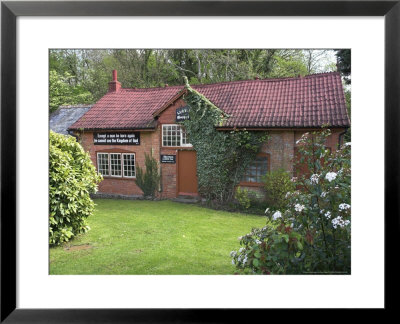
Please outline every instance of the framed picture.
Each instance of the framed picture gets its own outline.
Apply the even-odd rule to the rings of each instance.
[[[400,1],[191,1],[64,2],[58,1],[34,2],[3,1],[1,7],[1,58],[1,189],[1,320],[7,323],[32,322],[68,322],[75,323],[98,322],[224,322],[256,314],[263,315],[268,308],[392,308],[395,302],[388,297],[395,287],[387,282],[397,282],[389,256],[394,255],[395,238],[398,234],[399,196],[399,170],[400,42]],[[280,277],[231,276],[227,279],[215,276],[112,276],[49,276],[49,254],[40,248],[48,243],[47,215],[48,210],[47,177],[36,184],[39,175],[48,174],[48,111],[41,113],[38,104],[48,105],[48,48],[130,48],[352,48],[352,59],[357,63],[351,74],[356,101],[354,120],[354,143],[361,143],[354,150],[353,181],[359,184],[352,194],[358,201],[357,217],[353,222],[356,234],[353,238],[352,260],[357,263],[349,279],[338,276],[326,279],[322,276],[286,276],[284,283]],[[134,150],[145,138],[137,133],[118,132],[104,133],[98,132],[95,141],[121,141],[131,136],[131,147],[119,154],[101,148],[96,154],[120,164],[127,177],[133,177]],[[321,303],[321,297],[306,302],[286,296],[292,286],[311,294],[309,286],[318,291],[324,285],[335,294],[347,284],[349,290],[337,302]],[[177,167],[180,158],[167,152],[157,155],[165,168]],[[371,280],[369,293],[358,300],[366,280]],[[186,107],[182,107],[174,118],[186,116]],[[253,297],[242,297],[248,290]],[[365,269],[367,263],[373,269]],[[177,131],[171,128],[164,131]]]

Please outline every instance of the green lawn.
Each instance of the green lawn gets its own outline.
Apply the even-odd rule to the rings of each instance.
[[[234,274],[234,268],[231,262],[230,251],[239,248],[238,237],[248,233],[252,227],[261,227],[265,225],[266,217],[211,210],[194,205],[182,204],[169,201],[142,201],[95,199],[96,209],[94,215],[87,219],[91,229],[88,233],[81,235],[65,245],[50,249],[50,274],[207,274]]]

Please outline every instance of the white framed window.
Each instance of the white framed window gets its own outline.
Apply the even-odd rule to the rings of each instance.
[[[121,159],[121,154],[119,153],[111,153],[110,156],[110,175],[113,176],[120,177],[122,176]]]
[[[136,178],[135,161],[135,153],[102,153],[98,152],[97,155],[97,164],[98,172],[104,176],[106,176],[132,178]]]
[[[123,158],[123,176],[126,177],[134,177],[136,176],[135,171],[135,154],[131,153],[124,153],[122,154]]]
[[[106,176],[110,175],[109,174],[109,160],[108,153],[98,153],[97,156],[98,171],[101,175]]]
[[[162,146],[167,147],[188,147],[193,146],[189,143],[188,138],[185,130],[182,125],[174,124],[165,124],[163,125],[162,126]]]
[[[189,143],[187,134],[185,129],[183,128],[181,128],[181,146],[191,146],[191,144]]]

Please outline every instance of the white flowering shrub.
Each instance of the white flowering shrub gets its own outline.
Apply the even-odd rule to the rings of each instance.
[[[306,134],[298,141],[300,157],[297,164],[306,165],[309,172],[305,172],[292,179],[296,186],[297,190],[286,195],[286,205],[279,210],[273,210],[267,209],[265,212],[268,218],[267,225],[260,229],[253,229],[252,232],[240,238],[241,250],[231,252],[232,261],[241,272],[248,273],[272,274],[333,273],[350,273],[351,237],[351,181],[350,144],[348,143],[334,153],[330,153],[324,146],[326,139],[330,134],[329,130]]]

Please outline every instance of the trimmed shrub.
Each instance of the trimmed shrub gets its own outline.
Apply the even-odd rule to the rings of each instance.
[[[154,198],[155,192],[158,188],[160,181],[160,175],[158,169],[158,164],[156,160],[152,156],[145,153],[145,165],[146,169],[144,172],[138,165],[136,172],[136,183],[143,192],[145,197],[150,196]]]
[[[249,196],[249,192],[246,188],[242,189],[239,187],[238,186],[235,192],[235,198],[239,204],[243,209],[248,209],[251,205],[251,200]]]
[[[85,233],[89,228],[86,223],[86,218],[90,216],[94,209],[94,204],[89,195],[97,191],[97,185],[102,179],[91,162],[90,156],[84,150],[74,137],[61,135],[50,131],[49,160],[49,241],[50,245],[58,245],[69,240],[76,235],[81,233]]]
[[[295,186],[291,179],[289,173],[283,169],[279,169],[268,173],[264,178],[265,185],[264,186],[267,192],[267,201],[269,206],[275,209],[281,209],[286,205],[286,201],[287,193],[291,193],[295,190]]]

